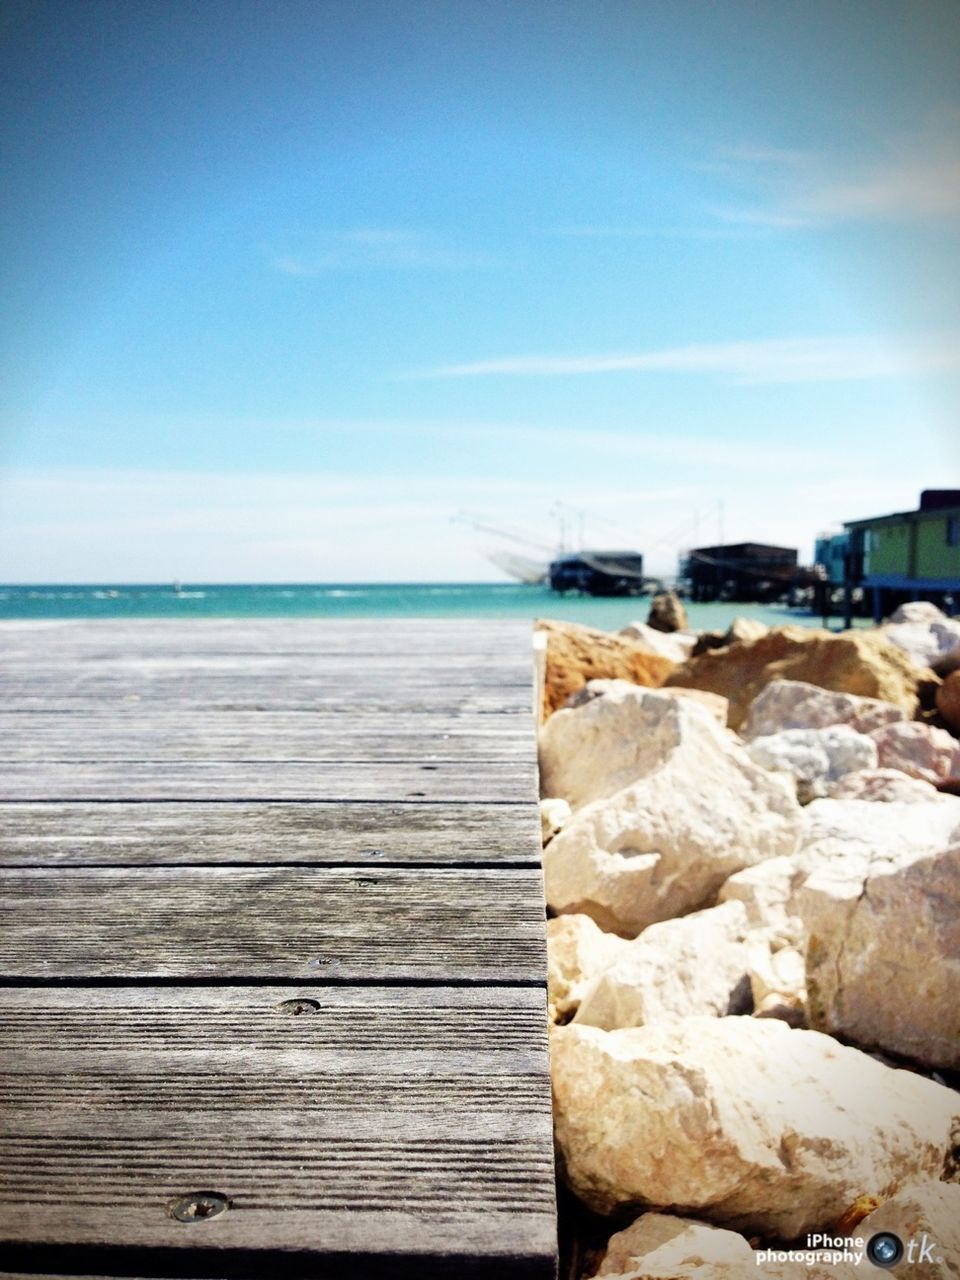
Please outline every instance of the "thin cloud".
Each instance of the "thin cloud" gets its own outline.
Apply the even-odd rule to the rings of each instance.
[[[374,268],[387,269],[425,269],[458,270],[493,265],[497,260],[491,255],[448,244],[435,234],[395,228],[361,227],[324,233],[314,238],[309,247],[299,252],[272,255],[272,264],[279,273],[296,278],[315,278],[331,272]]]
[[[877,155],[852,160],[820,153],[757,147],[730,148],[704,169],[718,173],[751,190],[760,203],[713,208],[714,214],[726,222],[784,228],[867,220],[926,221],[960,217],[960,108],[939,111],[922,130],[892,137]]]
[[[745,228],[697,226],[691,227],[676,226],[656,227],[617,226],[562,226],[548,229],[546,234],[567,238],[594,240],[690,239],[700,240],[735,239],[743,238],[746,233]]]
[[[810,338],[693,345],[629,354],[570,356],[524,355],[442,366],[410,376],[430,378],[457,378],[493,376],[570,376],[612,373],[676,373],[715,376],[735,384],[748,385],[836,381],[943,374],[960,371],[960,333],[893,338],[863,337]]]

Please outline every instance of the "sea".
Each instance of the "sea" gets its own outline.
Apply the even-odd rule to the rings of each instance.
[[[635,620],[645,621],[650,604],[646,598],[598,598],[572,594],[558,595],[547,588],[516,583],[334,584],[24,584],[0,586],[0,619],[257,618],[500,618],[504,619],[545,618],[578,622],[605,630],[616,630]],[[693,630],[724,630],[736,616],[754,618],[771,625],[821,626],[820,616],[787,607],[717,602],[706,604],[685,604]]]

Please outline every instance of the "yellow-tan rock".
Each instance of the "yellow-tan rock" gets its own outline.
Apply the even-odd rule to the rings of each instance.
[[[917,669],[906,655],[877,631],[852,631],[836,634],[819,629],[786,626],[773,629],[753,641],[742,641],[702,653],[676,669],[665,681],[666,685],[698,688],[721,694],[730,700],[730,726],[737,730],[745,723],[752,701],[773,680],[802,681],[826,689],[880,700],[901,708],[909,719],[917,713],[921,683],[935,683],[934,674]]]
[[[537,630],[547,633],[547,643],[543,714],[545,718],[561,707],[590,680],[620,678],[645,687],[660,687],[676,665],[668,659],[652,653],[643,645],[624,637],[577,624],[541,620],[536,623]]]

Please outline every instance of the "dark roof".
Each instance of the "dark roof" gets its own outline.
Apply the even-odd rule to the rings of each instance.
[[[939,516],[960,514],[960,497],[954,504],[894,513],[844,522],[846,529],[860,528],[884,524],[907,523],[922,519],[932,518]]]
[[[797,555],[797,549],[767,544],[747,542],[739,544],[727,544],[694,548],[688,554],[692,556],[702,555],[713,557],[750,557],[771,553],[779,555]]]

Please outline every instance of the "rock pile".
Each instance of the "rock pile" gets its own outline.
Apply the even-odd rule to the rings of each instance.
[[[853,1280],[871,1268],[787,1257],[757,1266],[756,1243],[801,1242],[807,1232],[926,1234],[957,1260],[947,1270],[911,1265],[911,1277],[960,1275],[960,1098],[941,1078],[960,1069],[960,798],[936,790],[960,785],[960,744],[946,729],[916,718],[922,689],[936,684],[888,633],[898,627],[944,628],[942,620],[912,607],[885,632],[839,636],[790,628],[724,636],[675,670],[661,689],[615,679],[589,679],[541,728],[549,966],[556,1135],[561,1171],[576,1195],[596,1213],[640,1216],[611,1237],[595,1275],[631,1280],[726,1280],[748,1275]],[[684,689],[728,700],[731,720],[744,736],[725,728],[727,704],[704,705]],[[949,675],[941,703],[960,696]]]
[[[835,634],[822,630],[788,626],[772,629],[752,640],[741,640],[694,656],[670,675],[666,684],[704,689],[727,697],[730,701],[730,725],[738,730],[747,718],[753,700],[771,681],[784,679],[809,683],[826,689],[884,701],[902,710],[908,719],[916,714],[921,684],[935,680],[932,673],[919,670],[907,655],[879,632],[848,632]]]
[[[802,816],[790,781],[755,764],[706,709],[691,701],[613,681],[590,684],[588,701],[554,714],[540,733],[541,782],[546,795],[567,799],[575,813],[543,851],[548,904],[557,912],[583,912],[607,929],[631,936],[650,924],[707,906],[729,875],[760,860],[795,851],[800,833]]]
[[[577,624],[541,621],[536,624],[538,630],[546,633],[547,641],[543,717],[547,717],[562,706],[590,680],[600,678],[621,678],[642,686],[655,687],[662,685],[676,664],[671,659],[651,651],[649,647],[630,638],[613,635]]]

